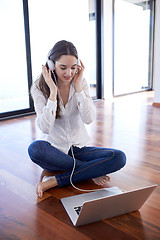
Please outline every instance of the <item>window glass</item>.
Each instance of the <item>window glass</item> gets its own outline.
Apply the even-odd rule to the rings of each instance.
[[[151,81],[152,49],[152,33],[153,21],[151,21],[152,11],[152,1],[138,1],[134,1],[137,3],[132,3],[128,1],[120,0],[115,0],[114,39],[114,95],[118,95],[141,91],[147,89],[151,89]]]
[[[0,63],[1,67],[0,84],[0,113],[3,113],[23,109],[29,108],[29,100],[28,87],[27,72],[26,57],[25,42],[24,25],[23,10],[23,6],[22,1],[16,0],[0,0],[0,28],[1,34],[0,43]]]
[[[96,73],[95,42],[95,19],[90,17],[89,9],[90,9],[89,4],[94,3],[94,1],[80,0],[82,1],[74,0],[35,0],[28,0],[29,8],[30,35],[31,41],[31,50],[32,66],[33,80],[34,82],[41,72],[41,66],[45,63],[47,59],[47,55],[49,51],[57,41],[61,40],[65,40],[70,41],[75,45],[79,53],[79,57],[85,65],[85,71],[84,76],[90,85],[91,87],[91,95],[95,97],[96,91]]]

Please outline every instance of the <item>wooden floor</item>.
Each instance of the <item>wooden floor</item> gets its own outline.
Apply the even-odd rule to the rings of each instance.
[[[81,193],[70,186],[61,188],[55,188],[46,192],[43,199],[37,199],[35,192],[35,185],[39,181],[42,170],[30,161],[27,152],[28,145],[33,141],[40,136],[40,132],[35,126],[35,115],[24,117],[0,122],[0,226],[0,240],[53,240],[70,239],[87,240],[91,239],[100,240],[128,240],[137,239],[156,240],[160,239],[160,188],[158,187],[139,211],[79,227],[74,227],[67,215],[60,201],[61,198]],[[93,145],[98,146],[117,148],[123,150],[127,156],[127,165],[123,169],[116,173],[110,175],[112,181],[104,186],[106,187],[117,186],[124,190],[129,190],[157,183],[160,184],[160,108],[152,107],[153,95],[151,91],[142,93],[120,97],[106,101],[96,101],[97,117],[96,121],[87,128],[91,136]],[[77,184],[78,187],[87,188],[96,188],[92,181]]]

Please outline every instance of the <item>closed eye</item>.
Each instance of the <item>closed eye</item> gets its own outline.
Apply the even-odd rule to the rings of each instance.
[[[73,70],[74,70],[77,68],[75,67],[70,68]],[[61,70],[65,70],[67,68],[62,68],[61,66]]]
[[[60,68],[62,70],[64,70],[68,67],[66,65],[62,64],[61,63]],[[74,70],[77,68],[77,64],[73,64],[75,65],[72,65],[71,69]]]

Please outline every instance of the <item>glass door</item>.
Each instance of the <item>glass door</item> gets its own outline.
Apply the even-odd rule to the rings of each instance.
[[[35,81],[41,72],[41,65],[46,63],[47,58],[47,54],[49,51],[57,41],[64,40],[71,41],[76,47],[79,53],[79,57],[85,65],[85,69],[84,76],[90,85],[91,93],[92,97],[96,97],[96,46],[95,23],[95,19],[94,0],[80,0],[45,0],[47,1],[41,0],[28,0],[29,10],[30,32],[32,65],[33,81]]]
[[[115,0],[114,11],[114,75],[114,96],[147,90],[152,89],[152,65],[153,45],[153,41],[154,5],[154,1],[119,0]]]
[[[15,0],[16,1],[10,0],[0,0],[0,30],[1,34],[0,43],[0,63],[1,67],[0,84],[0,117],[10,115],[11,112],[24,111],[30,108],[27,71],[26,56],[25,36],[24,29],[23,4],[23,1]]]

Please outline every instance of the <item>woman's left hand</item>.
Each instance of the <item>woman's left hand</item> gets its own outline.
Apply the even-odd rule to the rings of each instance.
[[[76,92],[78,93],[82,91],[82,85],[83,77],[83,73],[85,68],[81,60],[80,61],[81,65],[78,65],[77,68],[77,73],[75,73],[75,75],[73,79],[74,87]]]

